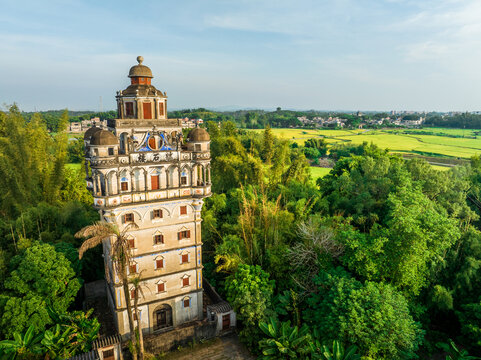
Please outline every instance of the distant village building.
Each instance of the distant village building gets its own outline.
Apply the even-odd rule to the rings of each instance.
[[[69,132],[82,132],[82,126],[80,122],[70,122]]]
[[[403,120],[402,119],[401,124],[408,127],[414,127],[421,126],[423,123],[425,119],[426,118],[420,117],[416,120]]]
[[[182,128],[194,128],[198,126],[199,125],[203,124],[203,119],[190,119],[186,117],[186,118],[181,119],[182,121]]]
[[[167,96],[151,84],[152,74],[150,68],[142,64],[144,58],[138,57],[138,65],[133,66],[128,73],[132,83],[124,90],[117,92],[118,119],[107,120],[107,130],[101,128],[100,120],[96,119],[97,125],[90,128],[85,132],[87,184],[93,195],[94,205],[103,220],[116,225],[121,231],[132,222],[139,228],[129,228],[128,237],[133,260],[127,268],[129,275],[140,276],[143,296],[139,296],[140,317],[134,321],[139,322],[144,333],[153,334],[175,328],[182,324],[203,318],[203,299],[201,213],[204,198],[211,195],[210,135],[203,128],[194,128],[185,142],[182,133],[184,119],[169,119],[167,115]],[[119,334],[123,336],[129,332],[128,315],[122,287],[114,268],[110,251],[114,238],[104,240],[103,245],[108,299]],[[230,323],[231,308],[217,306],[212,309],[212,314],[217,313],[228,329],[236,323]],[[135,296],[134,287],[130,287],[131,297]]]

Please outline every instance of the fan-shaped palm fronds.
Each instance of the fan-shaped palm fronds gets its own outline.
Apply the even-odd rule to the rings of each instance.
[[[117,238],[114,244],[119,243],[127,243],[126,233],[133,228],[137,230],[138,225],[134,223],[130,223],[120,232],[117,226],[113,224],[102,221],[100,221],[85,227],[76,233],[74,237],[81,238],[88,238],[82,244],[78,251],[79,251],[79,258],[81,259],[86,251],[97,246],[102,243],[103,240],[109,237],[114,236]],[[118,245],[112,247],[112,255],[115,255],[115,250],[117,250],[113,248],[118,248]]]
[[[130,223],[124,227],[121,232],[116,225],[103,221],[99,221],[92,225],[85,227],[74,235],[79,238],[84,237],[88,238],[82,244],[79,249],[79,258],[81,259],[83,255],[87,250],[97,246],[105,239],[111,237],[115,238],[111,244],[110,255],[114,269],[120,280],[122,285],[127,309],[130,333],[130,337],[132,344],[132,355],[134,360],[137,360],[137,348],[135,332],[130,300],[130,295],[128,287],[129,280],[127,272],[127,267],[130,263],[132,256],[127,237],[127,232],[132,229],[138,229],[138,225],[134,223]],[[141,360],[143,357],[143,346],[140,349]]]

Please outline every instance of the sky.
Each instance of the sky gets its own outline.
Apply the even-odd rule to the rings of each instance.
[[[4,107],[15,102],[25,111],[69,108],[73,110],[114,110],[116,91],[128,87],[128,69],[136,63],[136,56],[141,55],[154,74],[153,85],[167,93],[170,109],[202,107],[221,109],[235,108],[345,110],[377,111],[400,110],[433,111],[481,111],[481,0],[264,0],[182,1],[64,0],[54,1],[2,0],[0,15],[0,105]]]

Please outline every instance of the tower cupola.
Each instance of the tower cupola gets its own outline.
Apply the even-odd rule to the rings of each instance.
[[[138,65],[132,66],[130,69],[128,77],[131,78],[131,84],[135,84],[150,85],[151,83],[151,78],[153,78],[152,72],[150,68],[144,65],[142,65],[143,60],[144,60],[142,56],[137,56]]]

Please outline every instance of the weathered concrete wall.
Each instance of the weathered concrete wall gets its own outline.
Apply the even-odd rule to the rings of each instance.
[[[144,346],[146,351],[150,353],[157,354],[175,349],[179,345],[185,346],[186,345],[194,340],[198,342],[202,339],[210,339],[216,337],[216,322],[212,323],[205,320],[191,323],[176,329],[160,334],[145,336],[144,339]]]

